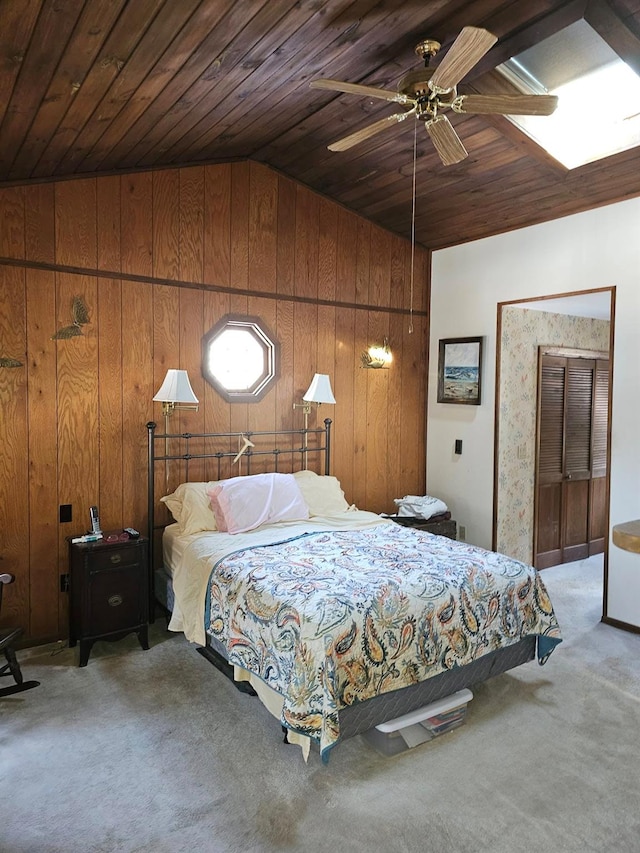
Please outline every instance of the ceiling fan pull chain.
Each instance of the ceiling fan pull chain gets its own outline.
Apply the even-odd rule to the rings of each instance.
[[[416,115],[414,122],[413,162],[412,177],[412,206],[411,229],[411,250],[410,273],[410,315],[408,333],[413,334],[413,311],[414,289],[414,267],[415,245],[415,223],[416,201],[416,170],[417,148],[417,126],[418,120]]]

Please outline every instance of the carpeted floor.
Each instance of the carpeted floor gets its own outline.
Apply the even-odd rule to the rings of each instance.
[[[463,727],[391,759],[379,755],[359,736],[336,747],[326,767],[315,751],[306,766],[297,747],[283,745],[279,725],[254,698],[241,694],[179,636],[164,633],[162,620],[153,625],[151,650],[142,652],[133,636],[114,644],[97,643],[86,669],[77,667],[77,651],[50,646],[21,652],[24,675],[42,682],[36,689],[0,701],[0,852],[5,853],[198,853],[278,851],[380,851],[433,853],[553,853],[579,851],[630,853],[640,850],[638,795],[640,788],[640,637],[601,624],[602,562],[594,559],[543,572],[565,639],[543,669],[533,662],[476,688]]]

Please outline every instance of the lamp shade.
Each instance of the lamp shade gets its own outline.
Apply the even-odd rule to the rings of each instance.
[[[332,391],[329,375],[316,373],[313,378],[311,383],[307,391],[303,396],[303,400],[308,402],[336,404],[336,401]]]
[[[159,402],[187,403],[198,404],[199,402],[191,386],[186,370],[172,369],[168,369],[164,380],[159,390],[153,398],[154,401]]]

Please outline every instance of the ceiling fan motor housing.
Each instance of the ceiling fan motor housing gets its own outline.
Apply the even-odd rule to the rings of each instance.
[[[414,99],[423,96],[431,94],[428,84],[428,82],[434,70],[430,68],[424,68],[419,70],[410,72],[403,76],[399,82],[398,87],[398,92]]]
[[[441,46],[440,42],[432,39],[425,39],[417,44],[414,52],[424,60],[424,68],[410,72],[403,76],[399,82],[398,87],[398,93],[407,95],[412,98],[419,98],[430,94],[430,90],[428,86],[428,81],[433,73],[433,69],[429,68],[429,63],[431,58],[436,55]]]

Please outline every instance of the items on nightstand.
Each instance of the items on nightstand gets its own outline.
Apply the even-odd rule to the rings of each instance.
[[[441,515],[448,512],[448,507],[443,501],[435,497],[428,495],[420,496],[408,495],[398,499],[393,499],[398,509],[397,514],[400,517],[417,517],[427,520],[437,515]]]
[[[144,537],[132,538],[133,527],[129,529],[104,533],[102,539],[90,542],[69,540],[69,584],[70,600],[69,647],[80,643],[80,666],[86,666],[94,641],[99,640],[117,640],[135,631],[143,649],[149,649],[148,637],[149,594],[148,587],[148,539]]]
[[[457,539],[457,530],[456,521],[451,519],[451,515],[446,504],[442,500],[428,495],[420,496],[408,495],[400,499],[395,499],[394,502],[398,508],[398,514],[386,516],[400,525],[406,526],[444,536],[453,539]]]

